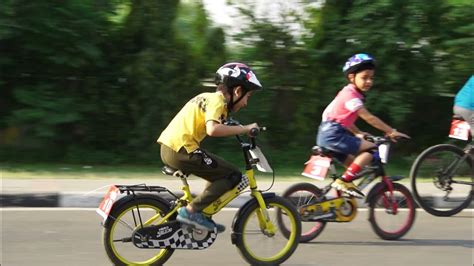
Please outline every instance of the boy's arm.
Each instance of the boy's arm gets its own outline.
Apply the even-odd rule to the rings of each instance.
[[[217,137],[231,136],[234,135],[246,134],[253,128],[258,128],[258,124],[256,123],[251,124],[247,125],[234,126],[230,126],[219,123],[213,120],[211,120],[206,122],[206,132],[208,136]]]
[[[355,135],[361,132],[355,125],[353,125],[347,129]]]
[[[387,135],[391,135],[396,130],[391,127],[374,115],[369,112],[365,107],[361,107],[357,112],[358,116],[360,117],[372,126],[382,131]]]
[[[361,131],[357,126],[353,125],[347,129],[349,130],[349,131],[353,133],[356,137],[360,138],[364,138],[365,135],[369,135],[369,133]]]
[[[369,112],[365,107],[361,107],[357,112],[358,116],[374,127],[384,132],[386,136],[391,137],[392,141],[396,141],[396,138],[399,137],[410,138],[409,136],[401,132],[399,132],[395,129],[391,127],[374,115]]]

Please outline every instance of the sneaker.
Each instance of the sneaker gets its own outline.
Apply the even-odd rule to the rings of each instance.
[[[192,225],[198,229],[203,230],[209,231],[213,231],[215,227],[216,228],[218,233],[225,231],[225,226],[220,224],[217,224],[214,222],[209,218],[198,212],[194,213],[189,212],[185,207],[181,207],[178,211],[177,220],[185,224]]]
[[[224,225],[216,223],[215,222],[211,220],[215,225],[217,230],[217,233],[221,233],[225,231],[226,227]]]
[[[352,196],[359,198],[365,197],[364,193],[361,192],[356,185],[352,182],[347,182],[341,179],[336,179],[330,186],[340,191],[342,191]]]
[[[215,226],[217,230],[217,233],[221,233],[225,231],[226,227],[223,225],[215,222],[209,217],[202,215],[202,216]]]

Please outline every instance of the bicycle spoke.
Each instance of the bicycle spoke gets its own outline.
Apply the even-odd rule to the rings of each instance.
[[[322,192],[315,186],[309,183],[298,183],[288,188],[282,195],[287,199],[296,207],[296,209],[301,216],[302,224],[301,242],[307,242],[312,240],[318,236],[321,233],[325,226],[325,222],[317,221],[319,222],[312,221],[308,221],[311,214],[302,213],[302,209],[309,207],[314,204],[321,200],[322,196]],[[289,235],[289,229],[285,226],[280,225],[282,231],[285,235]]]
[[[117,265],[143,265],[143,266],[166,261],[171,255],[173,251],[162,249],[141,249],[137,248],[132,244],[133,240],[133,232],[140,224],[140,220],[146,221],[156,214],[168,210],[160,202],[148,199],[140,199],[128,202],[122,209],[117,210],[114,214],[116,218],[106,224],[104,236],[104,243],[110,259]],[[140,209],[139,215],[136,210],[138,205]]]
[[[372,198],[369,204],[370,210],[369,220],[376,233],[382,238],[390,240],[397,239],[404,235],[411,227],[414,221],[415,213],[415,208],[413,199],[407,188],[400,184],[394,183],[393,191],[388,191],[386,187]]]
[[[263,261],[269,263],[271,262],[277,264],[287,259],[290,254],[293,253],[299,241],[300,231],[300,227],[299,217],[288,202],[278,197],[269,199],[265,199],[267,206],[267,212],[270,219],[267,223],[260,220],[262,217],[258,215],[260,208],[258,205],[254,205],[253,209],[248,209],[242,216],[242,223],[237,225],[236,232],[242,232],[239,234],[235,234],[237,237],[237,246],[251,264],[258,264]],[[290,228],[289,235],[285,236],[281,230],[284,228]],[[268,225],[270,230],[262,229],[262,224]]]
[[[132,242],[132,238],[130,237],[125,237],[127,238],[115,239],[114,238],[113,242],[121,242],[125,243],[128,242]]]

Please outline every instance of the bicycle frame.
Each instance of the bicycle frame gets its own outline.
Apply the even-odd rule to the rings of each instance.
[[[328,222],[350,222],[354,220],[358,212],[358,196],[338,190],[333,184],[341,176],[336,173],[335,164],[343,164],[336,160],[328,160],[332,157],[332,152],[316,145],[312,150],[312,156],[306,165],[302,175],[319,180],[331,177],[333,181],[321,188],[309,182],[303,182],[292,185],[283,192],[283,197],[289,199],[296,207],[300,215],[302,222],[307,222],[300,239],[301,242],[308,242],[319,236]],[[401,184],[394,182],[402,178],[395,176],[387,176],[383,165],[387,163],[389,139],[382,137],[372,137],[368,140],[378,145],[380,154],[374,153],[374,159],[369,165],[364,167],[356,176],[359,189],[364,189],[377,178],[381,177],[381,181],[377,181],[365,196],[370,224],[375,233],[381,238],[387,240],[398,239],[407,233],[413,223],[415,216],[415,205],[409,190]],[[406,208],[407,212],[400,212],[400,208]]]
[[[356,175],[356,178],[362,178],[357,185],[362,191],[365,188],[371,183],[378,177],[380,176],[385,184],[389,185],[391,183],[390,179],[386,176],[385,171],[383,165],[380,161],[376,161],[370,165],[366,166]],[[331,183],[326,186],[324,190],[323,189],[324,194],[328,192],[331,188],[331,184],[338,178],[338,174],[335,168],[335,163],[331,161],[331,164],[329,168],[329,172],[330,176],[333,180]],[[340,193],[338,190],[338,197]]]
[[[441,173],[442,175],[441,179],[444,181],[447,180],[451,183],[474,186],[474,182],[471,182],[452,180],[452,177],[459,167],[461,162],[467,159],[474,160],[474,156],[470,154],[472,153],[471,149],[474,149],[469,143],[464,149],[464,155],[456,160],[452,162],[452,164],[447,167],[446,170]],[[449,137],[455,139],[459,139],[467,141],[470,135],[470,127],[463,117],[455,114],[452,119],[451,127]],[[464,124],[464,127],[463,127],[459,124]]]
[[[378,177],[381,177],[382,184],[388,188],[390,195],[384,196],[384,205],[388,208],[393,196],[393,181],[398,181],[402,177],[388,177],[383,166],[385,163],[380,159],[375,160],[369,165],[363,168],[355,177],[355,179],[362,178],[357,185],[362,191],[364,189]],[[335,162],[331,161],[329,168],[329,174],[333,181],[327,185],[322,189],[322,194],[325,195],[333,189],[330,185],[339,177],[335,168]],[[335,204],[337,207],[344,203],[344,198],[341,191],[336,191],[337,198],[327,201],[328,205]],[[374,143],[378,146],[382,144],[387,142],[387,140],[378,136],[373,138]],[[373,195],[374,195],[376,191],[375,187],[370,190],[367,196],[365,201],[368,202]],[[344,218],[338,217],[336,221],[350,221],[354,217]],[[391,209],[396,213],[398,208],[394,205]],[[357,207],[356,203],[354,201],[353,204]],[[341,165],[343,163],[337,163]],[[322,206],[324,210],[325,206]],[[385,155],[388,156],[388,153]],[[351,199],[354,197],[350,197]]]
[[[453,161],[446,169],[442,174],[441,172],[441,178],[443,181],[448,180],[452,183],[465,185],[469,185],[473,186],[474,182],[471,182],[459,180],[452,180],[452,177],[456,172],[463,161],[467,159],[471,159],[473,157],[468,153],[463,153],[465,154],[461,157]]]

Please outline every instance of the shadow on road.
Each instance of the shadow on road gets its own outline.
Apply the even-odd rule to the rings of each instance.
[[[468,213],[464,214],[464,213],[460,214],[456,214],[455,216],[443,217],[438,217],[441,218],[465,218],[463,219],[468,218],[473,218],[473,214],[471,212],[470,214]]]
[[[361,246],[428,246],[450,246],[470,248],[474,248],[474,240],[454,240],[442,239],[444,240],[436,239],[402,239],[404,240],[390,241],[338,241],[334,241],[314,242],[302,244],[303,245],[345,245],[352,246],[356,245]]]

